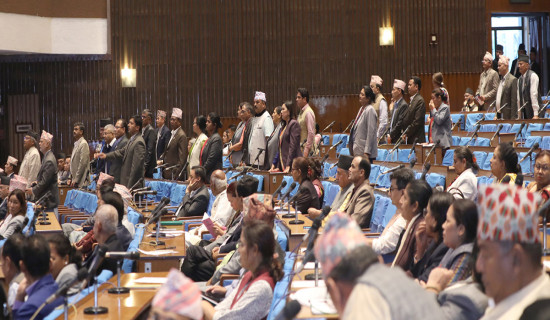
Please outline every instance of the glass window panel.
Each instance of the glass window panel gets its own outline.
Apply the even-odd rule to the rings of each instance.
[[[492,17],[491,20],[491,24],[493,28],[496,27],[521,27],[521,17]]]
[[[499,44],[503,45],[504,49],[504,55],[510,58],[510,67],[513,60],[517,58],[517,49],[520,43],[522,43],[522,30],[496,30],[496,42],[493,41],[493,44]]]

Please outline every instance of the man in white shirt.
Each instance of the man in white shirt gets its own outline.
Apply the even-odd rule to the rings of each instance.
[[[254,99],[254,104],[255,118],[254,116],[248,143],[249,157],[249,164],[252,166],[258,166],[262,168],[266,168],[265,159],[267,145],[267,141],[274,129],[273,119],[267,110],[266,103],[266,94],[257,90]]]
[[[540,117],[544,117],[544,110],[539,111],[542,101],[539,91],[539,78],[537,74],[530,69],[529,61],[529,57],[525,55],[520,55],[518,58],[518,67],[521,75],[518,80],[517,93],[517,99],[518,115],[520,119],[536,119]]]
[[[550,297],[550,278],[546,273],[542,264],[542,251],[540,235],[538,227],[538,214],[537,210],[541,199],[541,195],[529,193],[526,188],[520,188],[514,184],[480,185],[478,195],[479,221],[477,239],[479,253],[476,262],[476,269],[481,275],[481,279],[484,286],[486,295],[491,298],[483,319],[504,319],[508,320],[519,319],[525,308],[537,300]]]
[[[388,125],[388,105],[386,100],[381,92],[381,88],[383,83],[383,79],[377,75],[371,76],[370,86],[373,91],[375,95],[375,101],[373,102],[373,106],[378,116],[379,121],[378,123],[377,138],[380,138],[385,132],[386,134],[386,129]]]
[[[19,171],[19,175],[25,178],[28,182],[30,187],[30,183],[37,180],[38,173],[40,169],[41,163],[40,153],[36,147],[38,143],[39,139],[39,134],[33,131],[30,131],[25,134],[23,143],[25,151],[26,151]]]

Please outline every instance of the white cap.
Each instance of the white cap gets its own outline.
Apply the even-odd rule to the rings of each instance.
[[[382,78],[381,77],[377,75],[373,75],[372,77],[371,75],[371,79],[370,84],[375,84],[381,86],[382,86],[383,82]]]
[[[52,139],[53,139],[53,135],[43,130],[42,131],[41,139],[43,139],[51,143]]]
[[[8,155],[7,162],[8,163],[14,166],[17,166],[18,162],[18,161],[15,157],[9,156]]]
[[[396,88],[400,89],[404,91],[405,91],[406,85],[407,84],[403,81],[398,79],[394,79],[393,87]]]
[[[494,60],[494,59],[491,53],[490,52],[486,52],[483,59],[488,59],[492,61]]]
[[[266,95],[265,93],[260,91],[256,91],[255,94],[254,100],[264,100],[262,101],[266,102]]]
[[[182,110],[179,108],[173,108],[172,113],[172,117],[173,117],[177,118],[182,119]]]

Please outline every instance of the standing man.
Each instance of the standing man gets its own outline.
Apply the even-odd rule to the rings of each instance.
[[[44,155],[44,157],[38,174],[35,186],[26,190],[26,193],[30,195],[34,195],[34,199],[39,199],[50,191],[50,195],[46,199],[44,204],[46,209],[52,210],[57,214],[57,209],[59,202],[59,194],[57,180],[57,164],[56,159],[52,151],[51,152],[53,135],[43,130],[42,133],[39,144],[40,150]]]
[[[177,180],[181,178],[179,175],[186,163],[188,158],[188,142],[187,137],[184,131],[181,127],[182,114],[182,110],[178,108],[173,108],[170,120],[170,124],[172,131],[168,143],[164,152],[160,157],[160,159],[157,163],[158,165],[165,164],[167,169],[163,169],[163,179],[171,179],[173,178]]]
[[[374,204],[375,197],[373,188],[370,184],[369,178],[371,169],[371,166],[367,157],[365,156],[355,156],[351,164],[349,171],[349,178],[353,184],[354,188],[351,194],[351,198],[348,203],[344,211],[353,218],[361,228],[366,228],[370,227]]]
[[[112,147],[110,151],[114,151],[123,149],[126,145],[128,143],[127,132],[128,125],[126,119],[118,119],[115,125],[115,140]],[[116,158],[108,162],[110,163],[109,168],[109,175],[113,176],[116,183],[120,184],[121,176],[122,159]]]
[[[305,140],[305,144],[303,152],[303,156],[307,158],[308,157],[314,142],[316,131],[315,125],[316,121],[315,115],[312,109],[309,105],[309,94],[307,88],[298,88],[296,98],[296,103],[300,111],[297,119],[301,129],[301,134],[300,141],[303,143]]]
[[[0,220],[4,220],[7,214],[8,206],[7,208],[9,191],[10,181],[11,179],[6,176],[0,176]]]
[[[525,119],[539,118],[539,109],[542,104],[542,100],[539,91],[539,78],[536,73],[530,70],[529,57],[525,55],[521,55],[518,59],[518,66],[521,75],[518,81],[517,95],[518,99],[518,117]],[[544,115],[544,110],[540,115]]]
[[[495,58],[492,63],[492,69],[498,72],[498,63],[501,55],[502,56],[504,54],[503,50],[503,46],[499,44],[497,44],[495,48]]]
[[[165,124],[166,116],[166,112],[162,110],[158,110],[157,113],[156,124],[157,128],[156,130],[157,134],[156,147],[156,160],[159,160],[161,156],[164,152],[167,145],[171,137],[171,133],[169,128]]]
[[[519,319],[525,308],[537,300],[550,297],[550,278],[543,268],[542,259],[542,249],[539,228],[537,209],[541,198],[539,194],[532,194],[523,188],[519,188],[514,184],[493,184],[491,185],[480,185],[478,197],[479,222],[477,236],[479,251],[475,267],[480,274],[485,293],[492,301],[481,319]]]
[[[19,171],[19,175],[23,177],[27,180],[29,184],[37,179],[38,173],[40,169],[41,163],[40,153],[36,147],[39,140],[39,134],[33,131],[30,131],[25,134],[24,139],[24,143],[25,154]]]
[[[115,137],[116,127],[111,124],[109,124],[104,127],[104,145],[102,149],[103,154],[104,153],[108,153],[114,150],[114,145],[116,141]],[[110,171],[112,163],[111,161],[107,161],[99,159],[98,160],[101,160],[102,166],[98,165],[98,168],[102,167],[102,171],[99,171],[105,173],[110,174]],[[96,173],[99,174],[99,172]],[[100,163],[99,161],[97,162]]]
[[[424,116],[426,112],[425,102],[419,91],[421,88],[421,78],[414,76],[409,80],[408,87],[408,91],[411,98],[409,106],[404,120],[403,127],[406,129],[405,136],[411,144],[416,137],[417,143],[425,143],[425,135]]]
[[[378,116],[372,104],[375,99],[375,95],[371,87],[364,86],[361,90],[359,96],[359,101],[361,106],[355,119],[350,131],[349,142],[349,150],[351,154],[355,156],[366,155],[369,159],[373,160],[377,157],[378,141],[377,137],[378,121]]]
[[[486,53],[482,61],[482,66],[484,71],[481,73],[478,88],[476,92],[476,99],[479,105],[479,110],[487,110],[495,100],[499,81],[498,73],[492,69],[493,57],[491,53],[487,52]]]
[[[517,119],[517,78],[512,75],[509,71],[509,58],[501,55],[498,62],[498,72],[501,77],[497,91],[496,102],[496,109],[501,111],[496,115],[500,119]]]
[[[520,73],[517,63],[518,62],[518,58],[517,58],[513,60],[510,72],[517,78],[519,78],[521,74]],[[518,48],[518,57],[521,55],[526,55],[525,45],[522,43],[521,43]]]
[[[152,112],[148,109],[144,109],[141,116],[143,122],[142,135],[146,145],[145,166],[145,177],[152,178],[153,176],[154,167],[156,166],[156,158],[155,154],[156,144],[156,134],[155,130],[152,125]]]
[[[537,61],[537,49],[534,47],[532,47],[530,51],[530,69],[535,73],[536,73],[539,78],[541,77],[541,69],[540,65]]]
[[[71,173],[71,186],[77,188],[86,187],[89,183],[90,152],[89,147],[87,142],[83,136],[85,128],[83,122],[76,122],[73,127],[73,136],[75,141],[71,157],[71,163],[70,167]]]
[[[100,139],[102,139],[100,152],[106,153],[110,151],[106,149],[107,147],[107,143],[105,139],[105,127],[108,125],[112,125],[112,121],[109,117],[105,119],[100,119]],[[106,172],[105,169],[105,161],[101,159],[97,159],[96,162],[95,171],[94,169],[94,174],[98,174],[101,172]]]
[[[377,75],[371,76],[370,86],[375,96],[375,99],[373,103],[374,110],[376,111],[378,118],[378,123],[377,138],[379,139],[386,131],[387,126],[388,122],[388,105],[386,100],[382,94],[381,89],[383,82],[382,78]]]
[[[398,140],[402,133],[406,128],[404,124],[405,117],[407,113],[408,104],[406,102],[403,98],[406,85],[404,81],[398,79],[394,79],[393,87],[391,92],[392,96],[392,100],[389,107],[390,111],[392,115],[391,117],[389,134],[387,135],[388,139],[387,144],[394,143]]]
[[[128,122],[128,130],[131,137],[125,147],[111,152],[107,154],[101,153],[97,155],[97,157],[111,161],[117,159],[122,160],[120,183],[128,188],[131,188],[144,177],[145,167],[144,163],[146,151],[145,146],[145,142],[141,134],[142,120],[139,115],[134,115]],[[140,183],[135,187],[141,187],[144,183]]]
[[[232,144],[229,148],[230,153],[233,152],[231,156],[231,162],[234,167],[247,162],[249,158],[248,153],[248,142],[250,135],[250,131],[252,127],[252,123],[253,107],[249,102],[242,102],[239,106],[239,117],[241,120],[236,130],[236,134],[234,136],[232,140]]]
[[[274,129],[273,121],[271,116],[267,110],[266,103],[266,95],[264,92],[256,91],[254,99],[254,106],[255,116],[253,119],[249,140],[249,162],[251,166],[258,165],[261,169],[266,169],[264,164],[267,151],[267,141]]]

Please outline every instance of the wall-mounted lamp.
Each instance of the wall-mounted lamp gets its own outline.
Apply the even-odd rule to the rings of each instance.
[[[437,45],[438,43],[438,39],[436,38],[438,38],[437,34],[433,33],[431,34],[430,35],[430,42],[429,44],[433,46]]]
[[[122,87],[136,87],[136,69],[130,69],[126,67],[123,69],[121,69],[121,77]]]
[[[393,28],[391,27],[383,27],[379,28],[380,35],[379,36],[380,46],[393,46],[394,44],[394,37]]]

